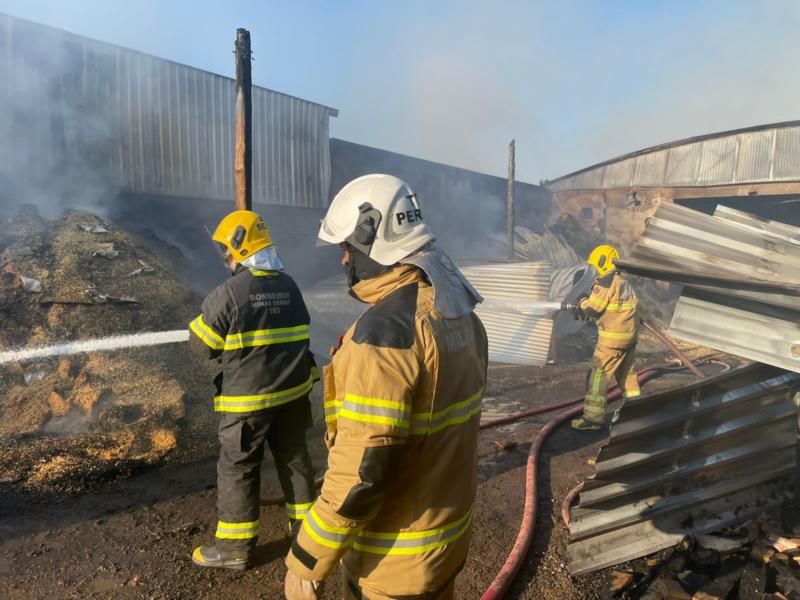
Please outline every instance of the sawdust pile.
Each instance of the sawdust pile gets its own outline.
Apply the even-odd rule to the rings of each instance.
[[[77,491],[90,484],[128,474],[188,451],[196,439],[212,439],[213,418],[210,405],[211,370],[192,355],[187,344],[172,345],[72,356],[0,365],[0,481],[38,491]],[[53,221],[42,220],[35,208],[26,206],[0,226],[0,349],[13,349],[122,334],[181,329],[196,315],[201,299],[178,275],[171,264],[141,240],[89,213],[72,211]]]

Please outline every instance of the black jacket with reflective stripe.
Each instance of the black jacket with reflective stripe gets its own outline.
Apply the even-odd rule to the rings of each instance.
[[[304,396],[309,392],[316,375],[316,368],[309,349],[310,318],[300,291],[293,279],[285,273],[256,271],[241,268],[238,272],[211,292],[202,303],[202,312],[190,325],[192,346],[203,356],[221,361],[222,370],[216,379],[215,411],[246,413],[273,408]]]

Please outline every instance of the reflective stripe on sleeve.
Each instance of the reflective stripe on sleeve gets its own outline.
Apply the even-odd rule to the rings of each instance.
[[[303,523],[303,528],[306,533],[319,544],[332,549],[339,549],[347,547],[351,545],[360,528],[355,528],[339,527],[328,525],[321,519],[312,506],[309,510]]]
[[[309,509],[313,506],[314,502],[311,502],[298,504],[286,503],[286,508],[287,514],[290,519],[299,520],[305,519]]]
[[[462,424],[480,413],[484,389],[482,389],[465,400],[453,404],[443,410],[433,414],[421,413],[412,415],[411,434],[432,434],[451,426]]]
[[[334,422],[338,420],[339,409],[343,406],[341,401],[334,400],[330,401],[324,402],[325,420],[329,423]]]
[[[598,329],[598,336],[604,339],[625,340],[623,341],[632,340],[636,336],[636,332],[615,332],[607,331],[602,329]]]
[[[326,403],[336,410],[336,418],[340,419],[345,418],[361,422],[385,425],[407,429],[409,426],[410,406],[402,402],[377,398],[373,398],[347,393],[343,400]]]
[[[630,310],[635,310],[638,305],[638,301],[630,301],[626,302],[610,302],[607,307],[605,311],[612,312],[622,312]]]
[[[313,381],[315,381],[315,382],[320,380],[320,377],[318,367],[314,366],[313,365],[310,369]]]
[[[310,339],[310,325],[301,325],[292,327],[259,330],[249,331],[227,335],[224,341],[224,350],[233,350],[248,347],[264,346]]]
[[[214,409],[218,412],[248,412],[261,410],[284,404],[305,396],[311,391],[313,383],[313,376],[309,376],[308,380],[297,386],[285,390],[259,395],[237,396],[216,396],[214,399]]]
[[[204,322],[202,313],[188,325],[190,329],[201,341],[214,350],[223,350],[225,343],[223,338]]]
[[[215,537],[221,539],[248,539],[257,537],[260,526],[260,520],[248,522],[228,522],[218,521]]]
[[[451,544],[456,541],[469,530],[472,518],[472,508],[463,517],[440,528],[418,531],[395,533],[363,531],[356,539],[353,545],[355,551],[385,555],[411,555],[418,554]]]
[[[608,301],[600,297],[595,295],[591,295],[588,299],[588,303],[597,309],[601,312],[605,310],[608,304]]]

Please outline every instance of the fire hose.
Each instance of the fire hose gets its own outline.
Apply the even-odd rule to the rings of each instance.
[[[527,555],[533,540],[536,518],[536,510],[538,491],[538,476],[537,469],[539,453],[547,437],[562,423],[581,412],[583,396],[570,401],[543,406],[535,410],[545,412],[570,404],[576,405],[548,422],[537,434],[529,451],[526,469],[525,500],[521,525],[514,545],[504,564],[482,596],[480,600],[500,600],[507,594]],[[669,367],[665,368],[651,368],[638,372],[638,378],[640,385],[667,372],[681,370],[685,367]],[[617,386],[608,392],[607,398],[610,402],[620,397],[623,391]],[[515,415],[482,424],[481,429],[505,423]]]
[[[536,510],[538,490],[538,476],[537,469],[539,453],[546,439],[557,427],[570,418],[581,413],[583,396],[572,400],[550,404],[530,411],[509,416],[482,424],[481,429],[504,424],[528,416],[554,410],[572,404],[577,405],[552,419],[538,432],[530,448],[526,469],[526,494],[521,525],[514,545],[504,564],[482,596],[480,600],[500,600],[507,594],[527,555],[533,540],[536,518]],[[686,369],[686,366],[649,368],[637,373],[640,386],[652,379],[669,372],[676,372]],[[582,488],[582,483],[569,493],[562,506],[562,519],[567,511],[565,523],[569,522],[568,511],[570,505]],[[621,397],[622,390],[617,386],[607,393],[608,402]],[[731,368],[727,364],[716,361],[704,361],[722,365],[727,368]]]

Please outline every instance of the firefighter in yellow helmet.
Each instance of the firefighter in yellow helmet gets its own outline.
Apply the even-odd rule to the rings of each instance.
[[[190,323],[190,341],[198,354],[221,363],[221,370],[215,380],[214,410],[219,413],[218,434],[221,447],[218,465],[217,509],[218,518],[213,545],[197,547],[192,554],[193,563],[203,567],[218,567],[241,570],[249,566],[260,529],[260,475],[264,446],[268,444],[275,460],[280,484],[285,495],[289,523],[299,525],[315,496],[313,472],[305,440],[306,429],[312,425],[308,395],[317,376],[313,358],[309,350],[309,315],[298,287],[292,278],[285,273],[266,224],[260,216],[250,211],[235,211],[222,220],[211,238],[221,246],[224,261],[233,275],[204,298],[200,315]]]
[[[374,174],[351,181],[336,195],[320,227],[319,238],[324,242],[341,245],[351,294],[371,306],[351,327],[323,375],[329,458],[321,494],[307,515],[288,555],[285,588],[287,600],[313,600],[320,597],[322,582],[342,563],[343,598],[393,599],[398,598],[454,599],[454,580],[467,559],[477,479],[477,447],[482,396],[486,382],[488,351],[486,332],[472,309],[481,298],[446,255],[435,246],[418,201],[408,184],[391,175]]]
[[[615,269],[614,260],[620,257],[618,251],[610,245],[601,245],[594,249],[587,260],[587,264],[595,268],[597,275],[589,296],[580,301],[577,309],[582,317],[597,321],[598,341],[595,349],[589,374],[582,418],[571,420],[571,426],[578,430],[600,430],[604,420],[607,400],[606,392],[609,381],[614,377],[622,389],[625,397],[633,397],[641,395],[634,366],[634,359],[638,328],[637,307],[637,297],[629,282]]]

